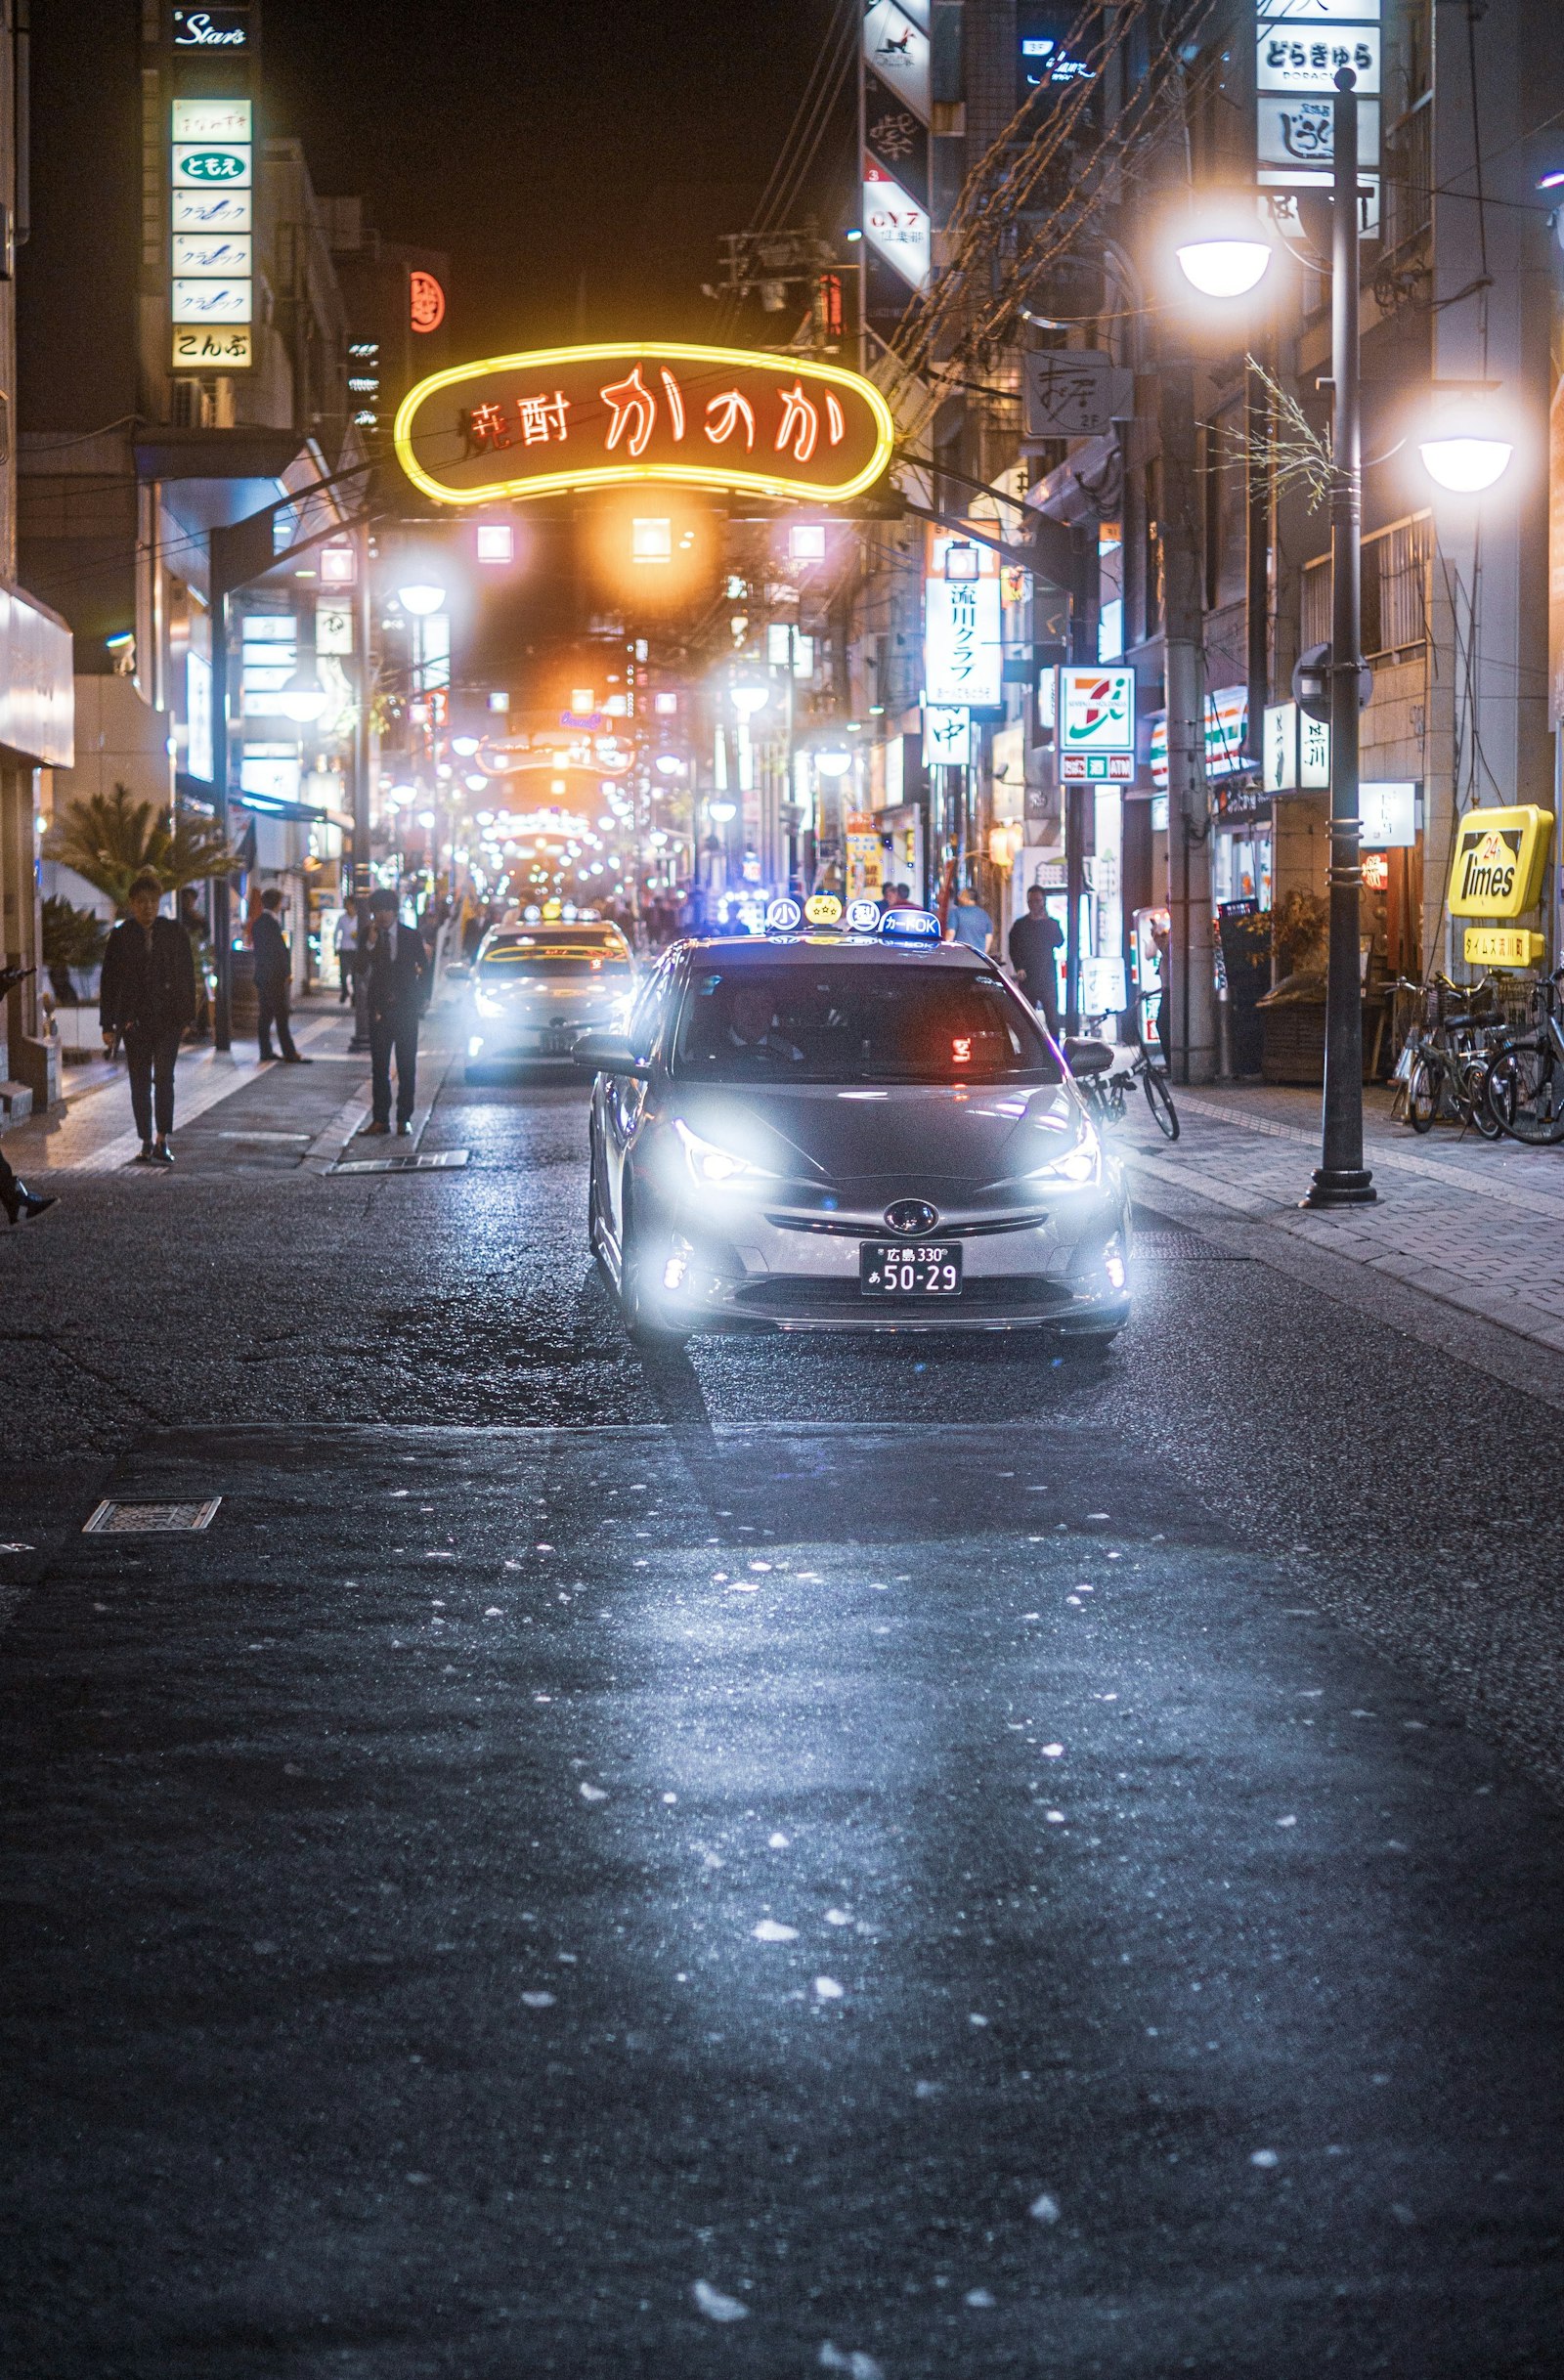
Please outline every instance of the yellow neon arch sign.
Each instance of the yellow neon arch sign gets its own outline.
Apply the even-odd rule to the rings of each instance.
[[[895,435],[892,417],[882,392],[858,373],[792,355],[646,340],[521,352],[445,370],[415,385],[398,409],[393,433],[397,457],[413,484],[438,503],[467,506],[648,482],[752,494],[805,503],[842,504],[870,487],[887,468]]]

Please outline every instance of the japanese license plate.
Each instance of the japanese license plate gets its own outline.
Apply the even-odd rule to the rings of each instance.
[[[962,1284],[962,1251],[959,1244],[860,1242],[860,1291],[867,1296],[901,1297],[942,1297],[959,1295]]]

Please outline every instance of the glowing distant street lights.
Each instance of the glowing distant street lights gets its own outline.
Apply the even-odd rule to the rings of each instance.
[[[730,687],[730,697],[735,709],[743,719],[747,720],[765,707],[770,698],[769,689],[763,685],[739,683]]]

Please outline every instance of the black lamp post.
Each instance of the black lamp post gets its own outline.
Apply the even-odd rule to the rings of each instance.
[[[1360,945],[1361,867],[1359,803],[1361,648],[1361,446],[1359,283],[1358,102],[1352,68],[1337,71],[1333,100],[1332,257],[1332,357],[1333,400],[1331,531],[1332,611],[1330,693],[1330,814],[1327,978],[1322,1160],[1302,1204],[1319,1208],[1370,1203],[1377,1197],[1364,1161],[1362,989]]]

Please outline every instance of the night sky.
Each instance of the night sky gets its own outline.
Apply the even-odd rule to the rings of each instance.
[[[452,353],[480,353],[576,334],[583,275],[589,334],[713,335],[717,312],[698,287],[717,274],[718,234],[744,228],[781,148],[832,13],[832,0],[736,12],[709,0],[588,6],[450,5],[450,0],[265,0],[264,57],[273,129],[301,137],[318,189],[332,195],[362,191],[382,233],[450,251]],[[817,201],[828,178],[841,210],[848,183],[851,107],[840,104],[809,187]]]

